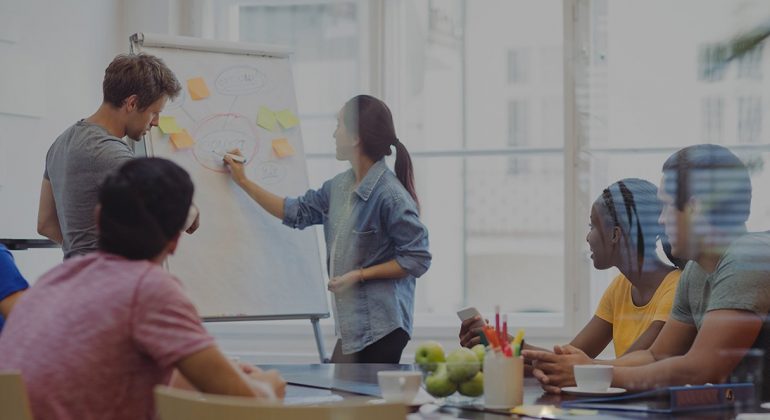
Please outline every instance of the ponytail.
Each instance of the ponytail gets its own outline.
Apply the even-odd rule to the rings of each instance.
[[[396,150],[395,171],[397,177],[401,183],[414,200],[419,211],[420,206],[416,191],[414,179],[414,172],[411,158],[405,146],[396,138],[395,146]]]

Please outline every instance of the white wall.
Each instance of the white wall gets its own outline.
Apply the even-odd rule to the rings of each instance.
[[[37,205],[46,151],[57,135],[70,125],[94,111],[101,101],[101,83],[104,69],[116,53],[127,50],[127,41],[119,37],[119,0],[73,0],[64,2],[49,0],[0,0],[0,23],[5,23],[0,34],[0,67],[0,102],[10,105],[0,113],[0,211],[0,237],[21,238],[36,238]],[[51,251],[15,252],[17,260],[26,277],[34,280],[42,272],[60,260],[62,253]],[[16,112],[14,104],[24,104],[27,100],[35,102],[37,116],[10,114]],[[30,113],[22,108],[21,113]]]
[[[183,0],[0,0],[0,97],[0,216],[0,238],[37,238],[36,229],[37,207],[46,151],[57,136],[70,125],[94,112],[102,100],[101,84],[105,68],[116,54],[129,52],[129,36],[136,32],[175,33],[180,15],[177,11],[184,10]],[[24,275],[31,281],[61,260],[61,251],[48,249],[13,252]]]

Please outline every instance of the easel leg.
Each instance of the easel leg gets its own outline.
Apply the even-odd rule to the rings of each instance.
[[[321,363],[329,363],[330,361],[326,356],[319,322],[319,318],[311,318],[311,322],[313,329],[315,337],[317,348],[319,354],[319,358]]]

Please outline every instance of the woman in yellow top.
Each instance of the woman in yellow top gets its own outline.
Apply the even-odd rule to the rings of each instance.
[[[619,181],[607,187],[592,205],[590,217],[590,229],[586,239],[589,245],[594,267],[601,270],[617,267],[621,273],[613,281],[605,292],[593,317],[569,344],[584,351],[590,358],[596,358],[612,340],[617,358],[628,352],[648,348],[654,341],[669,315],[681,271],[660,259],[656,252],[657,241],[661,240],[662,246],[669,260],[681,269],[685,264],[671,256],[669,244],[662,226],[657,222],[663,207],[657,197],[657,187],[646,180],[631,178]],[[483,322],[479,316],[463,322],[460,333],[461,344],[469,348],[479,342],[478,333]],[[525,345],[525,349],[537,349],[533,346]]]

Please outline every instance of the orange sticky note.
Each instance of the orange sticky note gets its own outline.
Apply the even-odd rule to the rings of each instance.
[[[177,150],[189,148],[194,146],[195,142],[186,129],[182,129],[182,131],[177,133],[170,134],[170,139],[174,146]]]
[[[284,138],[279,138],[281,139],[276,139],[272,141],[272,147],[277,157],[282,158],[292,156],[296,153],[293,147],[288,141],[288,139]]]
[[[191,99],[196,100],[200,100],[208,97],[210,94],[209,90],[203,78],[201,76],[196,78],[188,79],[187,82],[188,89]]]

